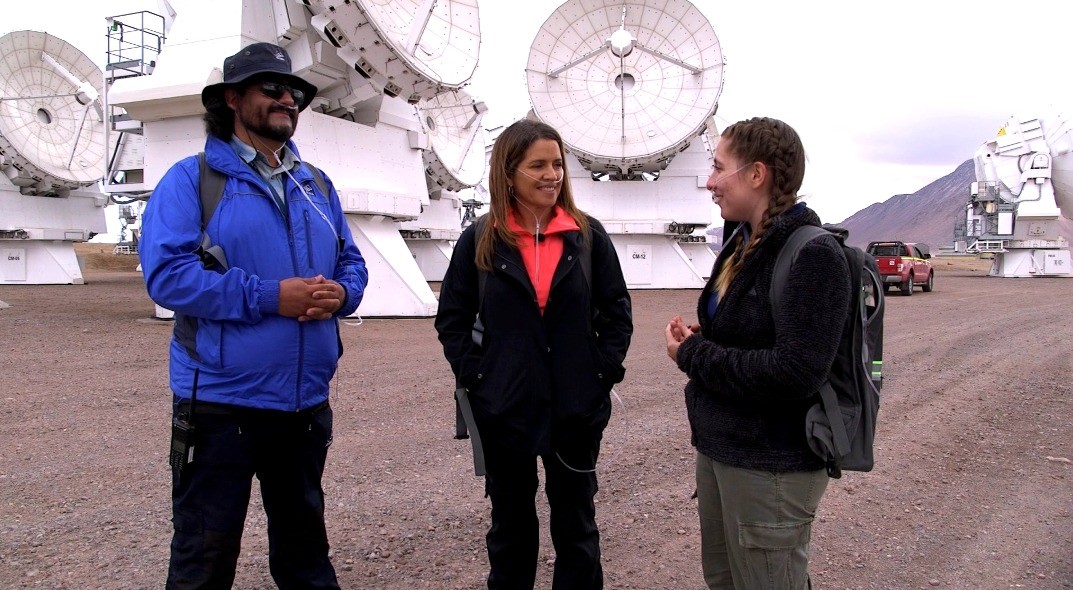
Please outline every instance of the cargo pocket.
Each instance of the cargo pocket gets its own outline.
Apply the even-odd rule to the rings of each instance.
[[[803,522],[774,524],[764,523],[742,523],[739,528],[739,541],[743,550],[742,573],[748,582],[745,587],[756,589],[781,588],[808,588],[807,559],[807,552],[811,531],[812,519]]]

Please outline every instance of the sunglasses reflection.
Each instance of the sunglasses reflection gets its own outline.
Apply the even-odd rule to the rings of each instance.
[[[287,84],[275,82],[265,81],[256,86],[259,92],[271,99],[279,101],[286,92],[290,94],[295,103],[301,104],[304,100],[305,96],[305,92]]]

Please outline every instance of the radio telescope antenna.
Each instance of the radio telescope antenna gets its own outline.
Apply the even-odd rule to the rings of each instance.
[[[104,177],[106,159],[103,109],[99,97],[103,87],[102,71],[91,60],[75,47],[60,39],[39,31],[16,31],[0,37],[0,155],[11,158],[18,173],[12,182],[32,192],[39,191],[47,194],[94,184]]]
[[[310,22],[322,37],[337,47],[339,57],[388,95],[402,98],[413,104],[448,90],[457,89],[469,81],[477,64],[480,44],[480,30],[477,0],[300,0],[315,13]]]
[[[423,157],[427,172],[440,187],[454,192],[477,185],[483,178],[486,166],[485,150],[486,134],[481,120],[488,109],[485,103],[474,100],[469,94],[462,90],[439,94],[418,104],[419,111],[431,137],[431,150],[425,151]]]
[[[656,173],[666,168],[671,159],[702,131],[716,109],[722,87],[724,59],[718,39],[709,21],[687,0],[668,0],[657,7],[644,0],[567,0],[545,21],[531,47],[526,71],[528,89],[536,116],[560,131],[568,148],[587,169],[621,178],[635,177],[642,172]]]

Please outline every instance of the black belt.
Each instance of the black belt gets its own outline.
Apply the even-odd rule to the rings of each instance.
[[[254,414],[263,412],[284,413],[283,411],[226,404],[210,402],[197,401],[195,415],[222,415],[229,416]],[[293,413],[299,415],[310,415],[318,413],[329,406],[329,400],[325,400],[317,405]],[[184,399],[178,403],[179,413],[189,413],[190,399]]]

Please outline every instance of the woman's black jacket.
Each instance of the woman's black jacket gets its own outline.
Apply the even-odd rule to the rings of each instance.
[[[484,332],[480,348],[472,340],[472,329],[478,310],[479,272],[475,263],[475,229],[482,224],[474,223],[461,235],[442,283],[435,325],[446,357],[459,381],[469,390],[475,419],[486,448],[542,455],[575,444],[590,445],[599,440],[611,414],[610,388],[624,378],[623,362],[633,333],[631,302],[613,244],[598,220],[588,217],[591,230],[591,294],[581,267],[582,231],[563,232],[563,253],[556,269],[544,314],[540,313],[535,293],[519,252],[501,243],[497,244],[492,272],[487,275],[481,316]]]
[[[805,417],[832,365],[849,308],[850,284],[847,263],[839,245],[833,240],[815,240],[804,246],[794,263],[781,301],[779,316],[773,319],[770,298],[774,261],[791,232],[802,225],[819,225],[819,217],[803,205],[775,218],[719,303],[713,318],[708,318],[707,305],[719,268],[733,254],[729,246],[720,253],[708,285],[703,290],[697,307],[702,332],[683,341],[677,355],[678,366],[690,377],[684,393],[693,443],[697,450],[712,459],[731,466],[767,471],[806,471],[824,468],[823,462],[809,450],[805,433]]]

